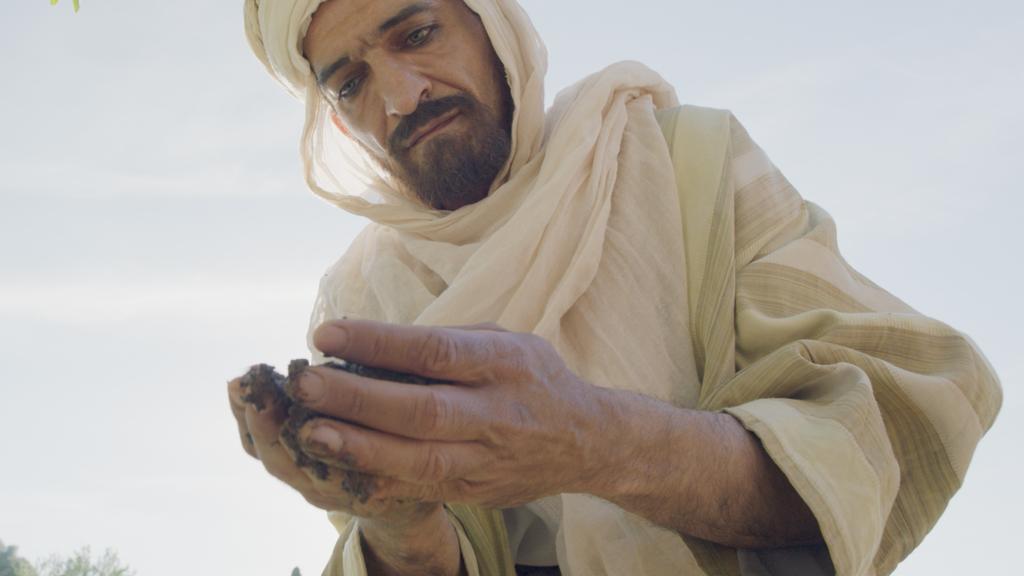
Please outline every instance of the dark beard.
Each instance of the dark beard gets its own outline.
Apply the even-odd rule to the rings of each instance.
[[[421,103],[414,112],[402,120],[388,140],[389,170],[428,206],[441,210],[454,210],[479,201],[487,196],[496,178],[508,159],[511,147],[510,122],[505,118],[499,119],[497,115],[469,96],[459,94]],[[441,134],[419,145],[420,162],[414,162],[407,146],[408,140],[418,129],[454,109],[458,109],[469,127],[467,134],[457,136]]]

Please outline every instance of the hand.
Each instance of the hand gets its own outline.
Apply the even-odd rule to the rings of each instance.
[[[307,368],[294,392],[296,400],[313,410],[337,419],[312,419],[298,433],[303,450],[334,467],[365,473],[364,497],[479,504],[489,507],[510,507],[558,493],[591,491],[591,483],[607,465],[608,449],[600,434],[609,405],[603,390],[583,381],[568,369],[552,346],[534,335],[510,333],[494,325],[456,329],[390,325],[376,322],[343,320],[324,324],[314,333],[314,345],[327,355],[363,364],[450,382],[428,386],[374,380],[325,367]]]
[[[364,555],[371,574],[458,574],[461,563],[458,540],[440,501],[428,502],[377,497],[368,494],[365,488],[373,479],[354,470],[329,467],[327,477],[323,478],[312,471],[296,465],[296,457],[281,440],[281,432],[287,415],[281,406],[271,404],[261,410],[242,400],[241,377],[228,383],[229,404],[237,423],[243,448],[251,456],[260,460],[269,473],[294,488],[311,504],[324,510],[345,512],[362,518],[360,527],[364,537]]]
[[[251,456],[259,460],[269,473],[298,491],[310,504],[327,511],[339,511],[365,518],[379,518],[394,523],[406,523],[423,520],[429,516],[442,513],[440,502],[425,503],[365,497],[361,488],[368,480],[356,471],[329,467],[327,478],[322,478],[310,470],[298,467],[295,457],[281,440],[281,432],[287,415],[282,407],[272,404],[261,410],[242,400],[241,377],[228,383],[229,403],[237,424],[243,449]]]

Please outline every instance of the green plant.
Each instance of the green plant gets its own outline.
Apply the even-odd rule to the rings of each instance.
[[[89,548],[85,547],[66,557],[60,556],[54,556],[39,564],[38,571],[40,576],[135,576],[134,570],[122,564],[116,553],[108,548],[101,556],[93,557]]]
[[[79,8],[79,0],[73,0],[73,8],[75,12],[78,12]],[[50,0],[50,5],[54,5],[58,4],[58,0]]]
[[[6,546],[0,539],[0,576],[38,576],[37,572],[29,562],[18,556],[16,546]]]

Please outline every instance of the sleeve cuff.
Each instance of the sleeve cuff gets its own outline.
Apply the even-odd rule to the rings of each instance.
[[[853,435],[837,421],[808,414],[800,410],[797,401],[781,399],[761,399],[725,411],[738,419],[747,429],[758,437],[766,451],[813,513],[818,522],[837,574],[867,574],[872,572],[872,561],[880,543],[887,514],[887,489],[885,481],[867,460]]]
[[[350,516],[346,524],[336,523],[340,535],[330,562],[323,572],[323,576],[368,576],[365,560],[362,549],[362,540],[357,518]],[[480,576],[478,562],[472,546],[461,523],[453,513],[446,508],[449,520],[457,533],[462,561],[468,576]]]

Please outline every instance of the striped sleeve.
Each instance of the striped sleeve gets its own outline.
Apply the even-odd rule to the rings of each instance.
[[[824,210],[804,200],[730,115],[727,159],[708,236],[707,256],[700,271],[702,285],[692,322],[699,349],[698,361],[704,376],[700,407],[729,412],[753,432],[816,516],[838,575],[887,574],[924,538],[962,482],[976,445],[995,420],[1002,398],[997,375],[969,337],[935,319],[925,317],[851,268],[839,253],[834,222]],[[713,305],[734,298],[735,308]]]

